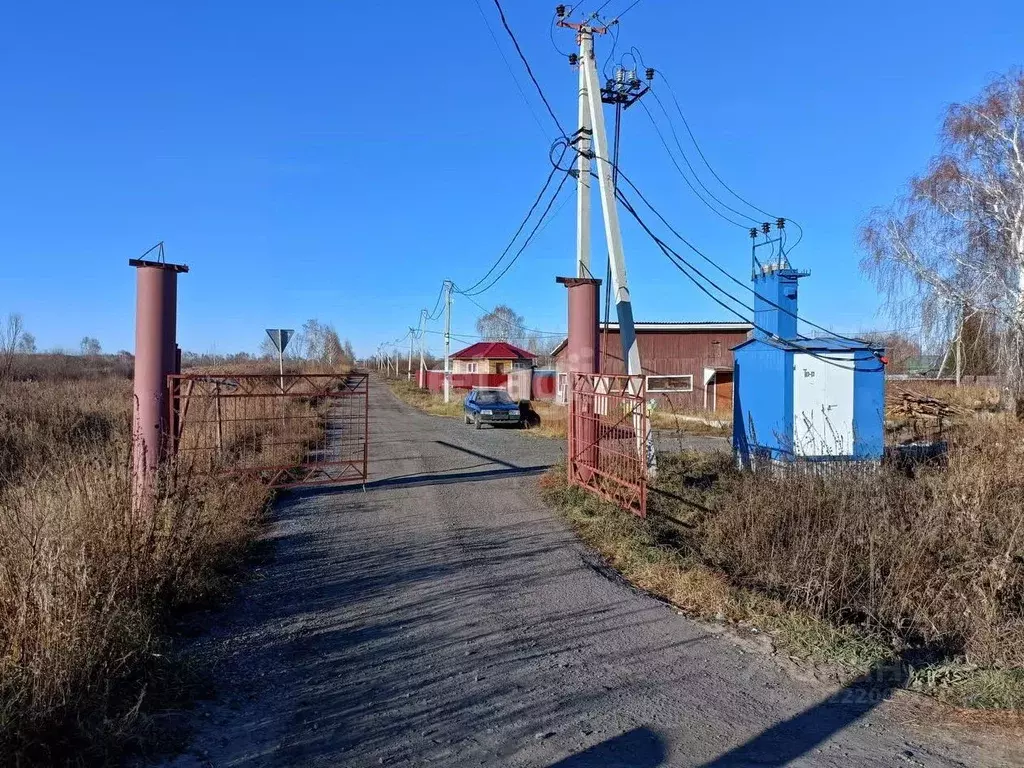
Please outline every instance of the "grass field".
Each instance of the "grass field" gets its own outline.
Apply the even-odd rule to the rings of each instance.
[[[159,499],[145,512],[132,507],[130,454],[131,386],[128,366],[112,358],[95,359],[25,358],[14,379],[0,382],[0,750],[3,764],[111,763],[127,750],[140,749],[154,726],[150,712],[180,695],[181,663],[167,654],[166,627],[177,608],[215,601],[228,591],[237,568],[258,531],[270,494],[258,479],[177,472],[161,477]]]
[[[546,497],[564,513],[581,537],[633,582],[699,617],[768,630],[788,653],[862,671],[880,660],[900,659],[911,668],[910,685],[964,707],[1024,709],[1024,483],[1024,426],[1010,419],[978,419],[949,431],[950,449],[946,464],[920,467],[911,473],[892,467],[838,466],[825,472],[804,470],[740,473],[727,455],[680,454],[659,456],[659,474],[649,490],[649,518],[644,522],[565,484],[564,468],[551,473],[544,482]]]

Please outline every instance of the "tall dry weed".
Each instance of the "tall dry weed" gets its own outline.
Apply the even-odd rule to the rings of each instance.
[[[961,656],[978,665],[1024,666],[1024,427],[1008,420],[978,420],[956,430],[946,466],[923,468],[911,476],[888,466],[831,465],[827,470],[801,467],[727,476],[699,530],[703,556],[740,584],[757,588],[832,621],[861,623],[892,634],[893,640],[946,656]]]

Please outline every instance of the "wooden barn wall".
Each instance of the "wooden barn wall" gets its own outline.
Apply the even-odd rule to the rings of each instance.
[[[746,331],[645,332],[641,330],[637,335],[640,355],[644,372],[650,375],[693,375],[693,391],[689,393],[677,393],[656,395],[666,406],[681,410],[695,410],[704,408],[703,368],[716,366],[733,367],[732,348],[747,339]],[[618,330],[600,334],[602,357],[601,372],[613,374],[626,373]],[[564,350],[557,356],[556,367],[559,372],[565,372]]]

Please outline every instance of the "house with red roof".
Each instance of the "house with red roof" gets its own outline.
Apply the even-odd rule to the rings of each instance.
[[[482,341],[473,344],[451,355],[454,374],[488,374],[505,375],[515,370],[532,368],[536,357],[534,353],[503,341]]]

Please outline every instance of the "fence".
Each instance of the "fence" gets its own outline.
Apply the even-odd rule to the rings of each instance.
[[[641,517],[646,517],[647,451],[646,438],[649,431],[644,376],[607,375],[572,373],[569,402],[568,457],[569,482],[592,492]]]
[[[508,379],[507,374],[459,374],[451,373],[451,389],[456,390],[470,390],[474,387],[505,387]],[[428,370],[422,372],[425,388],[433,392],[443,392],[445,372]]]
[[[367,478],[368,448],[368,375],[364,373],[341,374],[189,374],[169,376],[172,435],[172,448],[179,470],[213,474],[252,474],[260,476],[272,487],[292,487],[358,480]]]

